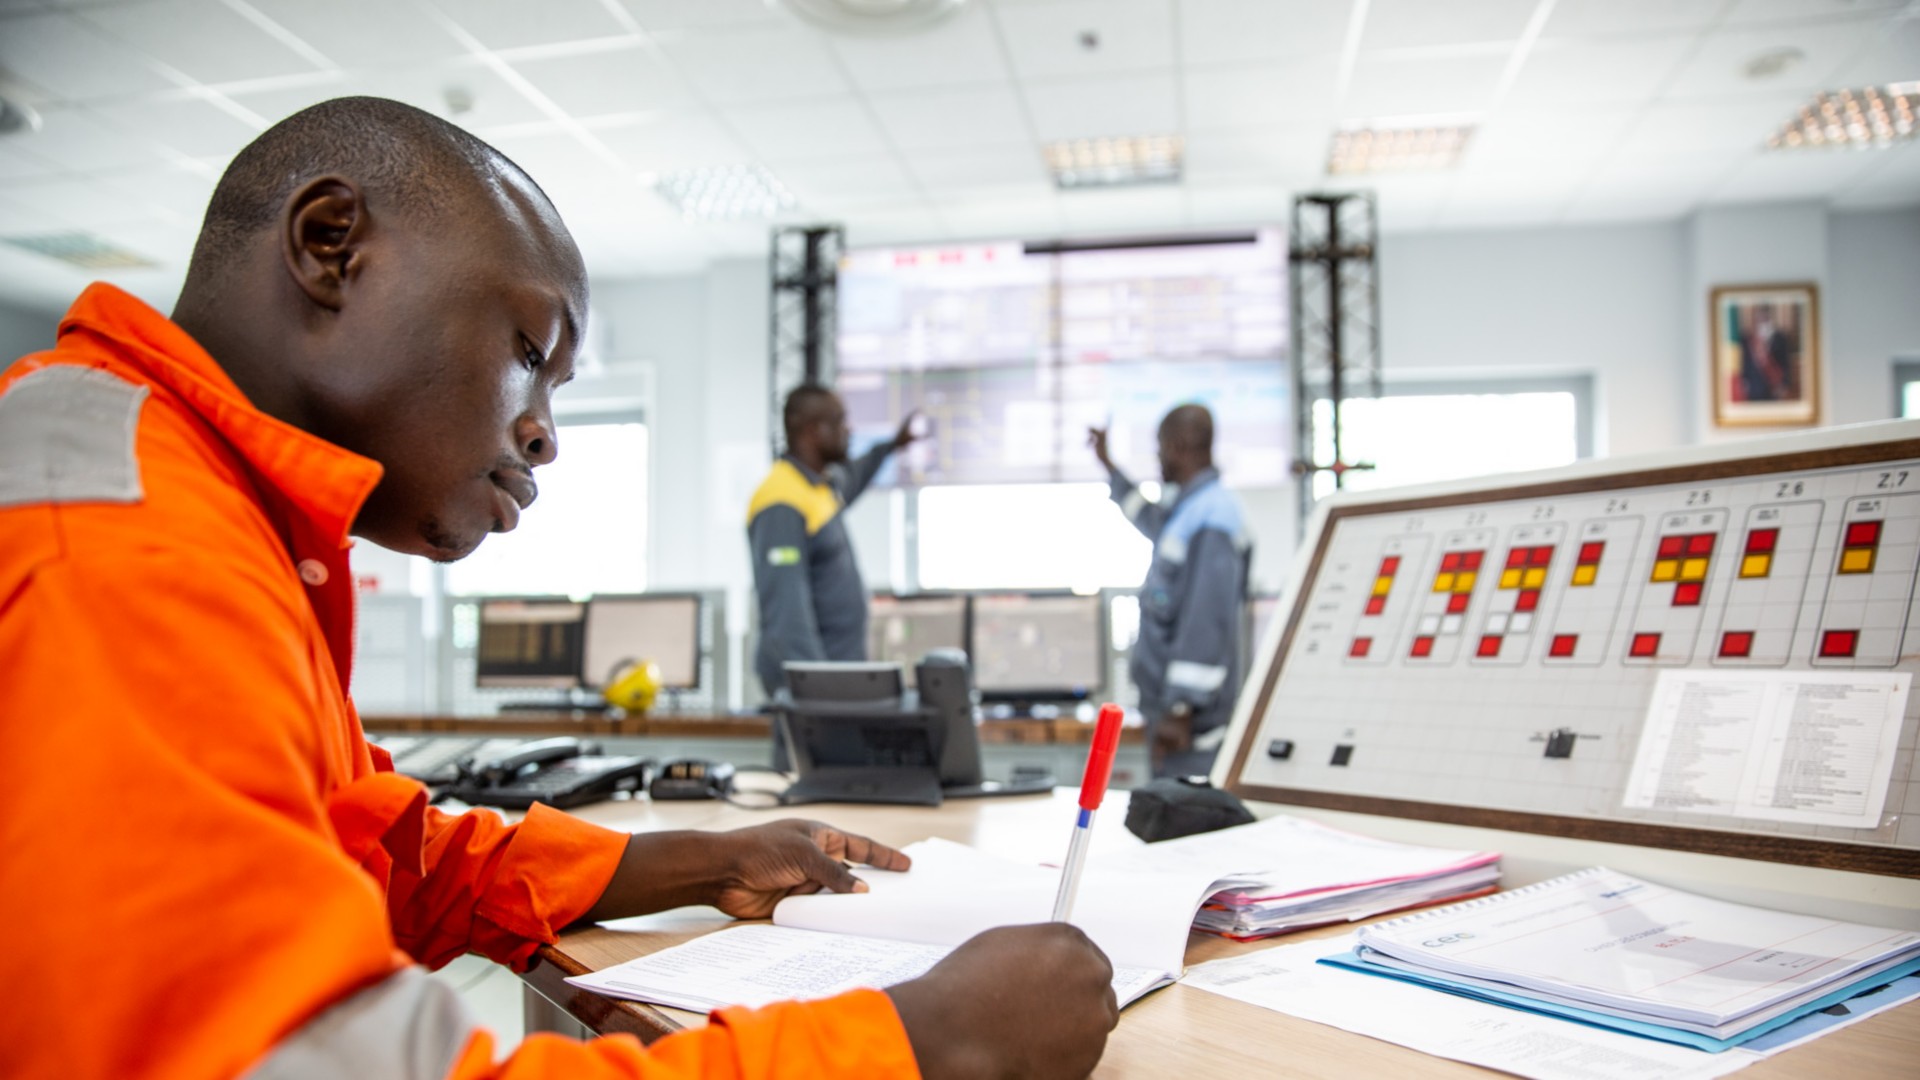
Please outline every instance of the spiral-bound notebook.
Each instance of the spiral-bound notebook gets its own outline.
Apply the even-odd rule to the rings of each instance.
[[[1603,868],[1591,868],[1538,884],[1365,927],[1360,932],[1353,966],[1409,976],[1446,988],[1484,991],[1489,998],[1529,1007],[1546,1003],[1725,1040],[1798,1014],[1831,994],[1877,976],[1895,977],[1920,959],[1920,933],[1765,909],[1686,893]]]

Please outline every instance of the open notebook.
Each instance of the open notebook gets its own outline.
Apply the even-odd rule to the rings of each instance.
[[[859,987],[884,988],[919,976],[967,938],[992,927],[1045,922],[1050,916],[1060,871],[1010,862],[937,838],[907,846],[915,868],[906,874],[857,868],[872,890],[863,894],[824,894],[789,898],[776,907],[772,926],[754,923],[728,929],[638,959],[567,981],[601,994],[696,1010],[824,997]],[[1202,901],[1238,880],[1217,878],[1212,870],[1105,870],[1090,864],[1084,871],[1072,920],[1102,948],[1115,966],[1115,998],[1123,1006],[1180,976],[1189,928]]]

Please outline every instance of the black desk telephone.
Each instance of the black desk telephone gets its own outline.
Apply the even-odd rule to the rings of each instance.
[[[447,790],[451,796],[471,804],[524,810],[536,802],[563,809],[606,799],[617,792],[643,791],[652,760],[639,757],[601,755],[598,744],[568,736],[530,743],[510,755],[469,767]]]

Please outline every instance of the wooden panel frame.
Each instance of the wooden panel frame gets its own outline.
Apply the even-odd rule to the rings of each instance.
[[[1226,789],[1243,798],[1375,815],[1685,851],[1920,879],[1920,850],[1895,846],[1666,825],[1649,822],[1541,814],[1245,783],[1240,779],[1255,745],[1310,596],[1309,584],[1317,580],[1337,522],[1343,518],[1594,493],[1628,487],[1647,487],[1739,479],[1767,473],[1855,467],[1889,461],[1920,458],[1920,437],[1575,477],[1507,488],[1482,488],[1329,508],[1309,561],[1227,773]]]

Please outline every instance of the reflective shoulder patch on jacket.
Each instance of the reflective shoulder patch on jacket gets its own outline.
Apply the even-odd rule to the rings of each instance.
[[[0,394],[0,506],[99,502],[138,503],[144,496],[134,442],[140,411],[150,390],[98,369],[56,364],[24,376]]]
[[[289,1034],[246,1075],[247,1080],[316,1080],[323,1077],[351,1077],[355,1080],[444,1080],[474,1031],[475,1022],[454,990],[415,967],[408,967],[334,1005]]]
[[[751,498],[747,517],[748,525],[764,510],[775,505],[791,506],[802,515],[807,536],[814,536],[841,511],[842,503],[837,491],[828,483],[813,484],[792,462],[783,459],[775,462],[773,468]]]
[[[792,566],[799,565],[801,561],[801,553],[799,548],[794,546],[781,546],[768,549],[766,557],[769,565],[774,566]]]

